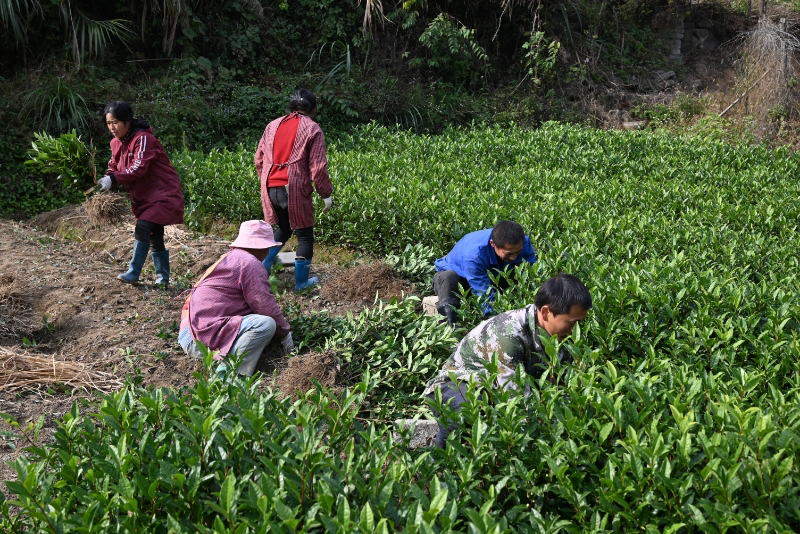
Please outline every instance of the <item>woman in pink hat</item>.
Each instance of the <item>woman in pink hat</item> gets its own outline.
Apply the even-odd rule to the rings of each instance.
[[[233,352],[245,357],[237,372],[241,375],[252,376],[262,352],[274,336],[278,336],[286,354],[293,350],[293,341],[289,325],[270,290],[268,275],[262,264],[270,248],[282,245],[274,240],[272,227],[264,221],[254,220],[241,223],[238,237],[230,246],[230,250],[208,269],[195,285],[184,305],[178,342],[185,352],[192,356],[201,356],[196,343],[198,340],[211,350],[219,351],[219,359]]]

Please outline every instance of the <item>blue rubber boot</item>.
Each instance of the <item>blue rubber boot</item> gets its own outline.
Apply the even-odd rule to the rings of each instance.
[[[155,286],[163,287],[165,289],[169,287],[170,270],[169,255],[169,250],[162,251],[153,251],[151,254],[155,270],[156,276]]]
[[[149,244],[134,240],[133,254],[130,262],[128,272],[116,276],[120,281],[131,284],[137,284],[139,281],[139,277],[143,265],[147,257],[150,246]]]
[[[280,251],[281,247],[276,246],[269,249],[268,255],[262,263],[269,275],[271,269],[275,262]]]
[[[316,277],[309,278],[309,276],[311,261],[303,259],[295,259],[295,268],[296,290],[299,291],[306,289],[318,283],[318,278]]]

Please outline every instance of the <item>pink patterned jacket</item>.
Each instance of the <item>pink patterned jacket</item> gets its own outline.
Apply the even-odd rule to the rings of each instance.
[[[327,169],[326,147],[323,132],[317,123],[302,115],[288,165],[288,198],[289,220],[292,229],[306,228],[314,226],[314,214],[311,194],[315,190],[323,198],[331,197],[333,189]],[[261,195],[264,220],[273,225],[278,224],[278,217],[273,211],[267,192],[267,180],[273,164],[273,145],[274,137],[281,122],[286,117],[279,117],[268,124],[260,141],[255,156],[255,163],[261,184]]]

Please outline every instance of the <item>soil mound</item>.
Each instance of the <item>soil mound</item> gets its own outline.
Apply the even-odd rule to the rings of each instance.
[[[30,221],[32,225],[39,229],[49,233],[56,233],[63,222],[84,217],[88,217],[82,205],[71,205],[55,210],[43,213],[34,218]]]
[[[296,356],[290,358],[286,369],[279,373],[275,381],[275,386],[283,398],[291,396],[292,400],[297,400],[298,396],[314,388],[313,380],[319,382],[322,386],[336,389],[336,380],[342,365],[334,351],[326,351],[319,353],[312,353]]]
[[[327,281],[320,291],[322,297],[329,300],[340,299],[372,302],[377,294],[378,298],[387,300],[396,297],[401,298],[404,293],[408,295],[413,289],[413,285],[402,279],[392,267],[384,263],[375,263],[359,265],[343,272]]]
[[[115,194],[101,193],[94,195],[87,201],[80,205],[75,205],[44,213],[30,220],[30,224],[39,230],[74,241],[93,251],[99,250],[104,251],[111,260],[128,263],[134,239],[135,220],[124,197]],[[227,242],[209,237],[193,237],[184,225],[170,225],[165,228],[165,245],[174,253],[171,259],[174,274],[182,276],[189,274],[193,277],[201,274],[227,250]]]

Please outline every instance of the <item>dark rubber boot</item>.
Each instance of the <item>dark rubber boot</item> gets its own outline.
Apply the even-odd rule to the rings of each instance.
[[[436,307],[438,313],[446,318],[448,326],[455,328],[458,322],[458,308],[461,302],[456,298],[446,298],[438,301]]]
[[[127,272],[119,275],[116,277],[121,281],[130,284],[138,284],[142,267],[147,257],[150,246],[149,244],[134,240],[134,244],[132,258],[129,264],[129,268]]]
[[[156,280],[154,285],[165,288],[169,288],[170,271],[169,254],[169,250],[163,250],[165,251],[151,252],[151,256],[153,261],[156,275]]]

